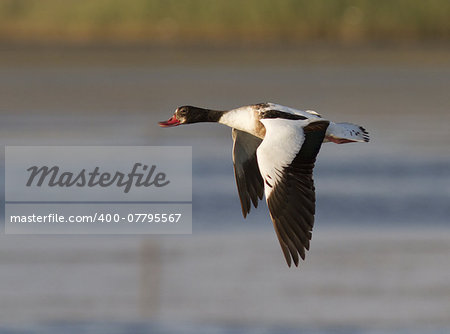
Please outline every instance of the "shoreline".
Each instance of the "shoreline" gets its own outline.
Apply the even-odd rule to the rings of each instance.
[[[450,66],[450,47],[444,43],[368,44],[352,45],[325,43],[282,44],[269,46],[257,45],[210,45],[206,44],[188,45],[158,44],[118,44],[98,43],[94,44],[24,43],[1,43],[0,48],[0,67],[19,66],[40,66],[95,65],[113,66],[130,65],[136,66],[149,65],[155,66],[188,65],[208,66],[215,65],[252,66],[332,65],[340,66],[344,65],[423,66]]]

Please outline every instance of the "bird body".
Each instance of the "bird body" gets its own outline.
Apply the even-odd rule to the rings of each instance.
[[[236,181],[244,219],[250,211],[252,203],[255,209],[265,194],[274,228],[287,263],[290,267],[292,260],[297,267],[300,256],[303,260],[309,247],[314,223],[315,205],[315,190],[312,174],[317,155],[323,142],[345,143],[369,141],[368,133],[362,127],[349,123],[336,123],[323,119],[316,111],[302,111],[272,103],[260,103],[226,111],[220,111],[189,106],[178,107],[172,119],[158,124],[163,127],[202,122],[216,122],[231,127],[233,139],[233,161]]]

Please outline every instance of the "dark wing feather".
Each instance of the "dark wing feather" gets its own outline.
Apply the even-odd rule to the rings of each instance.
[[[305,139],[300,150],[292,162],[287,166],[280,170],[281,179],[275,184],[267,200],[271,216],[279,241],[289,267],[291,264],[291,256],[297,267],[299,261],[298,254],[303,260],[305,257],[305,250],[309,250],[310,243],[314,223],[315,205],[315,189],[312,175],[316,157],[320,149],[322,143],[329,123],[326,121],[319,121],[310,124],[304,128]]]
[[[258,166],[256,154],[256,150],[262,141],[261,139],[250,134],[239,130],[233,129],[232,134],[234,142],[233,151],[233,160],[235,176],[244,219],[250,211],[252,202],[256,209],[258,205],[258,198],[262,199],[264,191],[264,184]]]

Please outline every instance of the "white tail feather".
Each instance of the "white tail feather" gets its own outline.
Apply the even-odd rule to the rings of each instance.
[[[361,126],[349,123],[337,123],[331,122],[327,130],[324,142],[332,142],[340,144],[354,142],[369,142],[369,135],[367,131]]]

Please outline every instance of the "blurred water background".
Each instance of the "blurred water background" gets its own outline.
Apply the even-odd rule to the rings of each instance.
[[[447,333],[450,329],[450,93],[450,57],[448,22],[440,18],[449,9],[446,1],[415,2],[393,1],[390,8],[386,2],[354,1],[332,2],[280,2],[279,8],[265,1],[253,8],[219,0],[217,6],[196,1],[134,1],[130,7],[120,7],[121,1],[72,2],[57,6],[58,1],[16,1],[1,2],[0,60],[0,140],[3,145],[183,145],[193,147],[193,236],[0,236],[0,333],[383,333]],[[302,109],[313,109],[333,121],[347,121],[363,125],[371,134],[370,144],[324,145],[316,163],[317,214],[311,251],[298,270],[286,268],[264,203],[243,220],[233,177],[230,129],[213,124],[199,124],[169,129],[158,128],[157,121],[168,119],[178,106],[187,104],[222,109],[268,101]],[[0,186],[4,185],[4,167],[1,163]],[[290,25],[294,13],[304,18]]]

